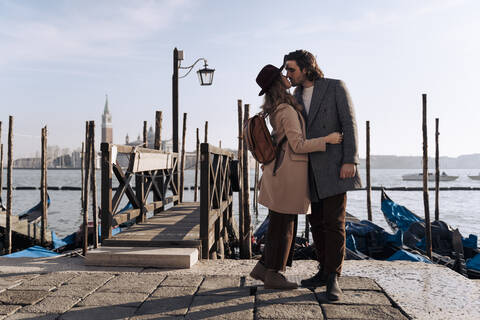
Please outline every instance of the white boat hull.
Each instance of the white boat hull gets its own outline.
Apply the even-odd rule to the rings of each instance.
[[[478,176],[468,176],[470,179],[475,180],[479,180],[480,182],[480,175],[476,175]]]
[[[405,181],[423,181],[423,174],[406,174],[408,175],[403,175],[402,178]],[[439,180],[442,181],[453,181],[457,179],[458,179],[459,176],[441,175],[440,174]],[[433,174],[429,174],[428,177],[428,181],[435,181],[435,175]]]

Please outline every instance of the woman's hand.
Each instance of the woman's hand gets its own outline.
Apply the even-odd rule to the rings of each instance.
[[[334,132],[330,134],[326,137],[326,143],[335,144],[339,144],[341,143],[343,139],[343,135],[341,133],[337,132]]]

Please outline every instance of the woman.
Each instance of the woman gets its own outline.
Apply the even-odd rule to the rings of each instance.
[[[337,132],[332,133],[325,137],[310,139],[305,139],[305,122],[300,112],[303,108],[287,90],[291,85],[287,78],[281,74],[281,70],[272,65],[267,65],[260,72],[255,82],[262,88],[259,95],[266,94],[262,107],[263,112],[269,115],[269,120],[273,130],[272,134],[279,145],[280,151],[276,160],[264,166],[260,186],[258,202],[269,209],[269,226],[267,231],[265,251],[260,260],[250,274],[253,278],[263,281],[265,288],[276,289],[293,289],[297,287],[296,283],[287,281],[280,271],[285,271],[286,266],[291,264],[296,227],[297,215],[306,213],[310,205],[308,183],[308,152],[326,151],[326,144],[340,144],[343,136]]]

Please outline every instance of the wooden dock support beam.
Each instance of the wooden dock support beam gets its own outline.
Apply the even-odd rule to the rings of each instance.
[[[90,127],[89,129],[90,133],[91,167],[91,179],[92,201],[92,205],[93,227],[93,244],[94,248],[98,248],[98,216],[97,195],[96,172],[96,160],[95,137],[95,122],[90,120]]]
[[[368,220],[372,222],[372,216],[371,195],[371,186],[370,165],[370,121],[366,121],[366,180],[367,202],[367,208]]]
[[[86,121],[85,134],[85,152],[84,156],[85,170],[85,174],[83,194],[83,222],[82,226],[83,236],[83,248],[82,253],[85,257],[88,249],[88,209],[89,195],[90,167],[91,163],[90,158],[90,137],[89,139],[90,132],[89,127],[89,123],[90,122]]]
[[[436,128],[435,139],[436,143],[435,162],[435,220],[438,221],[439,219],[439,182],[440,178],[439,163],[439,119],[437,118],[435,119],[436,123]]]
[[[47,185],[47,127],[45,126],[41,131],[41,149],[42,147],[41,154],[41,185],[40,189],[42,206],[41,227],[41,242],[42,246],[46,246],[46,235],[48,223],[48,216],[47,212],[48,208]]]
[[[183,201],[184,189],[184,180],[185,160],[185,143],[186,135],[187,117],[187,113],[184,113],[183,116],[182,138],[181,154],[180,171],[180,180],[179,193],[180,203],[184,202]]]
[[[101,183],[102,186],[101,191],[101,241],[108,239],[112,236],[112,172],[113,170],[111,146],[109,143],[101,143],[102,158],[101,161],[102,170]]]
[[[198,179],[199,159],[200,147],[199,132],[199,128],[196,128],[196,151],[195,170],[194,190],[194,202],[197,202],[197,197],[198,183]]]
[[[6,217],[6,233],[4,236],[4,247],[5,253],[10,254],[12,251],[12,233],[11,226],[12,204],[12,196],[13,192],[12,185],[12,180],[13,158],[13,117],[9,115],[8,143],[7,162],[7,203],[6,210],[7,208]]]
[[[251,241],[251,232],[250,228],[251,224],[250,207],[250,195],[249,172],[248,155],[248,151],[245,140],[243,140],[242,154],[243,170],[243,232],[244,232],[243,236],[240,240],[241,245],[240,250],[240,257],[246,259],[250,259],[252,254]],[[245,104],[244,115],[243,123],[245,124],[249,117],[249,104]]]
[[[422,121],[423,143],[423,193],[425,221],[426,245],[426,253],[431,260],[432,256],[432,247],[431,228],[429,208],[428,183],[428,148],[427,125],[427,94],[422,94]]]

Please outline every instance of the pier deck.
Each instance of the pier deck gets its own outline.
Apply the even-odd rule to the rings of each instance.
[[[103,240],[103,246],[111,246],[150,247],[165,247],[169,248],[176,247],[193,247],[198,248],[201,246],[200,235],[200,206],[199,202],[185,202],[179,204],[148,219],[145,222],[136,224],[109,239]]]

